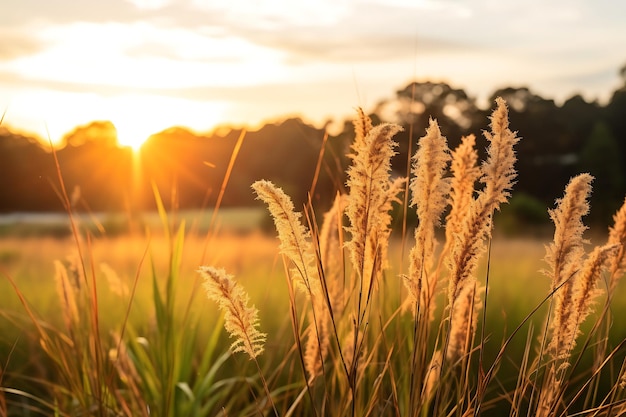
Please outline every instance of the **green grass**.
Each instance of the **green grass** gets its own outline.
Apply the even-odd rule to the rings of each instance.
[[[293,338],[287,313],[289,309],[288,295],[282,266],[276,256],[277,242],[275,238],[255,233],[248,235],[224,235],[209,245],[209,259],[235,273],[260,311],[261,330],[269,334],[265,354],[261,359],[270,373],[292,350]],[[495,356],[503,337],[510,333],[545,296],[549,286],[546,278],[539,273],[544,242],[530,239],[496,239],[493,243],[490,281],[491,285],[487,322],[489,341],[486,346],[486,358]],[[70,239],[15,238],[0,241],[0,253],[12,253],[10,262],[4,264],[5,272],[13,278],[36,314],[52,326],[62,327],[61,308],[54,284],[54,261],[75,253],[75,243]],[[37,369],[53,382],[57,379],[51,364],[41,353],[29,359],[36,346],[36,332],[7,281],[3,279],[0,283],[2,314],[0,318],[0,350],[2,358],[8,358],[14,343],[18,343],[5,370],[3,386],[17,386],[27,391],[41,392],[42,388],[23,379],[25,375],[34,375],[30,369]],[[188,300],[193,298],[190,314],[194,323],[193,336],[198,339],[187,354],[196,365],[206,354],[205,350],[209,339],[216,338],[214,352],[226,352],[230,343],[222,329],[216,307],[201,297],[191,297],[198,289],[195,270],[201,256],[204,238],[187,237],[176,283],[175,315],[185,315]],[[91,247],[94,265],[104,262],[113,268],[130,288],[138,267],[138,262],[147,246],[144,238],[124,237],[94,239]],[[152,292],[153,278],[161,286],[166,285],[167,276],[153,276],[147,260],[140,270],[136,293],[130,312],[130,324],[137,336],[146,337],[154,326],[155,315]],[[125,315],[126,302],[111,292],[104,276],[100,271],[97,275],[102,336],[107,337],[111,331],[118,329]],[[163,236],[150,238],[149,249],[157,271],[167,270],[168,246]],[[254,375],[245,358],[229,358],[227,364],[231,371],[220,373],[224,377]],[[509,353],[512,358],[520,357],[525,335],[521,334]],[[396,270],[389,271],[387,280],[402,285]],[[278,379],[287,382],[289,372],[285,369]],[[399,254],[401,242],[394,241],[394,252]],[[180,328],[189,326],[180,318]],[[218,355],[213,353],[210,358],[215,361]],[[484,264],[479,275],[485,272]]]
[[[301,371],[281,363],[289,354],[297,364],[297,356],[293,350],[293,337],[288,316],[289,304],[282,262],[276,257],[278,243],[275,238],[258,233],[246,235],[224,235],[208,244],[209,259],[235,273],[260,311],[261,330],[269,334],[265,354],[259,359],[276,385],[289,386]],[[487,361],[493,360],[503,341],[545,297],[549,290],[549,280],[540,273],[545,242],[533,239],[495,238],[492,245],[485,356]],[[146,239],[134,236],[94,239],[91,248],[94,264],[106,263],[130,286],[139,268],[139,278],[129,320],[135,336],[147,337],[155,328],[155,312],[152,292],[153,278],[161,286],[166,286],[168,265],[168,244],[163,236],[152,237],[148,245]],[[188,326],[191,320],[193,327],[184,331],[185,338],[193,329],[193,345],[187,347],[186,358],[196,367],[205,356],[207,346],[212,346],[211,361],[220,361],[221,368],[215,373],[225,379],[248,376],[254,380],[254,371],[244,357],[220,358],[221,352],[227,352],[230,341],[221,328],[220,317],[213,305],[201,296],[191,297],[198,290],[196,272],[205,238],[188,236],[185,241],[181,264],[176,279],[176,299],[174,315],[180,317],[186,313],[189,299],[194,298],[189,311],[194,319],[181,319],[180,325]],[[36,314],[51,326],[62,329],[61,306],[55,290],[53,262],[76,252],[75,243],[70,239],[13,238],[0,241],[0,253],[10,253],[8,262],[4,263],[5,273],[12,277]],[[57,380],[55,365],[42,353],[37,343],[38,337],[15,293],[4,278],[0,283],[0,356],[4,361],[3,386],[17,388],[44,398],[51,396],[40,379]],[[118,330],[125,314],[127,303],[111,292],[103,273],[97,272],[102,336],[107,337],[112,330]],[[500,376],[503,384],[509,384],[516,378],[515,365],[523,355],[527,327],[520,333],[508,349]],[[400,288],[401,282],[398,277],[400,260],[398,256],[386,278],[392,287]],[[613,304],[613,311],[626,310],[626,295],[619,289]],[[155,263],[156,276],[151,272],[148,259],[140,268],[139,262],[147,246]],[[245,381],[232,381],[237,396],[248,398]],[[533,321],[536,338],[547,309],[545,305]],[[626,337],[626,329],[616,328],[612,335],[614,345]],[[29,400],[9,395],[14,411]],[[402,244],[396,239],[392,245],[392,253],[400,254]],[[486,274],[485,261],[477,275]],[[232,403],[232,410],[245,406],[240,403]],[[401,331],[411,331],[401,325]],[[278,373],[273,368],[280,365]]]

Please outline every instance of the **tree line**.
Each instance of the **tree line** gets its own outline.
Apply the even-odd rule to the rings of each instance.
[[[56,158],[66,192],[75,210],[136,212],[155,208],[153,185],[158,189],[163,201],[180,209],[210,208],[215,205],[232,157],[236,157],[222,201],[223,206],[242,206],[255,204],[250,185],[257,179],[271,180],[284,189],[301,208],[315,179],[314,203],[323,206],[345,187],[345,169],[349,163],[349,149],[354,133],[351,119],[344,121],[341,133],[325,137],[325,129],[309,125],[296,117],[245,133],[241,147],[235,151],[241,129],[220,128],[210,133],[197,133],[182,127],[173,127],[150,137],[136,155],[131,149],[119,146],[114,126],[108,121],[97,121],[70,131],[54,153],[37,139],[12,132],[7,126],[0,126],[0,212],[33,211],[62,211],[64,206]],[[490,105],[498,95],[509,104],[511,126],[522,139],[517,147],[518,177],[512,204],[519,204],[520,215],[534,216],[533,207],[552,207],[570,178],[580,172],[589,172],[595,177],[592,201],[592,217],[606,222],[626,196],[626,186],[624,165],[626,152],[626,66],[620,71],[624,82],[612,95],[608,103],[589,102],[579,95],[573,96],[560,105],[523,87],[498,89],[490,98]],[[482,108],[461,89],[456,89],[444,83],[412,82],[397,92],[393,98],[379,103],[370,113],[373,122],[389,121],[401,124],[405,129],[395,138],[399,145],[392,164],[398,175],[406,175],[409,152],[413,153],[431,117],[437,120],[451,148],[457,147],[463,135],[474,134],[477,138],[477,149],[482,150],[486,145],[482,131],[487,128],[490,108]],[[317,168],[323,145],[321,164]]]

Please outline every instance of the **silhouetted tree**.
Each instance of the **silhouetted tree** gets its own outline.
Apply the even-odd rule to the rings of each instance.
[[[618,143],[621,155],[626,154],[626,64],[621,70],[621,75],[624,82],[623,86],[615,91],[605,109],[606,120],[614,136]]]
[[[393,168],[400,174],[406,174],[407,155],[409,148],[409,139],[411,141],[411,151],[415,152],[418,139],[424,135],[430,119],[435,119],[438,123],[444,136],[447,137],[450,147],[457,146],[462,136],[472,132],[479,115],[474,99],[469,97],[463,89],[455,89],[445,83],[421,82],[413,82],[401,89],[396,91],[395,99],[383,101],[376,106],[375,113],[379,115],[382,120],[399,124],[404,127],[404,131],[395,136],[395,140],[399,145],[397,149],[398,154],[392,159]],[[412,131],[412,138],[408,137]]]
[[[132,193],[133,175],[132,166],[132,151],[128,148],[120,148],[117,139],[117,133],[113,125],[109,122],[96,121],[83,126],[78,127],[64,137],[63,142],[66,146],[57,151],[58,158],[66,189],[71,194],[75,189],[80,191],[81,199],[74,208],[80,210],[106,211],[119,210],[128,207]]]
[[[35,139],[14,133],[5,128],[0,128],[0,212],[25,211],[37,211],[58,210],[63,208],[51,184],[56,184],[56,174],[52,158]]]
[[[379,103],[370,115],[374,124],[384,121],[400,123],[405,129],[394,138],[399,144],[392,163],[397,175],[406,175],[408,155],[414,153],[431,117],[436,118],[452,149],[462,136],[473,132],[477,137],[477,149],[483,153],[486,143],[482,131],[486,128],[495,96],[501,96],[509,103],[511,127],[523,138],[517,147],[519,176],[515,190],[550,207],[572,175],[586,169],[596,176],[593,213],[603,219],[624,196],[624,168],[626,149],[626,65],[618,71],[625,84],[615,91],[605,108],[576,95],[566,100],[561,107],[523,87],[507,87],[495,91],[490,98],[490,108],[480,109],[464,90],[453,88],[445,83],[413,82],[398,90],[393,98]],[[154,208],[153,183],[157,186],[165,203],[171,202],[181,208],[214,207],[241,129],[221,128],[211,133],[200,134],[182,127],[173,127],[150,137],[139,153],[119,146],[115,127],[109,121],[97,121],[76,128],[65,136],[57,152],[67,190],[80,189],[82,197],[77,208],[99,211]],[[222,202],[223,206],[255,204],[249,184],[261,178],[273,181],[293,197],[298,210],[307,201],[325,131],[294,118],[247,132],[230,177]],[[3,125],[0,129],[0,211],[33,211],[62,210],[57,173],[50,150],[35,139],[13,133]],[[350,162],[348,155],[355,134],[351,117],[344,122],[343,132],[328,139],[313,200],[317,207],[325,207],[338,191],[345,190],[345,170]]]
[[[603,222],[608,223],[615,212],[620,206],[623,201],[625,189],[623,162],[619,147],[613,135],[607,125],[602,122],[597,122],[594,127],[580,155],[579,171],[588,172],[595,177],[594,182],[594,192],[591,198],[591,217]]]

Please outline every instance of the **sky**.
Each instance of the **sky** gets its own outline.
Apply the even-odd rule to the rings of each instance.
[[[626,1],[606,0],[128,0],[2,0],[0,10],[0,113],[4,112],[3,126],[57,140],[75,127],[96,120],[112,120],[122,144],[137,144],[152,134],[172,126],[185,126],[201,133],[222,124],[257,126],[262,123],[296,115],[316,125],[353,117],[355,106],[371,109],[381,100],[389,99],[412,80],[446,82],[482,102],[499,87],[528,86],[534,93],[560,101],[579,93],[587,99],[605,102],[620,84],[619,68],[626,64]]]

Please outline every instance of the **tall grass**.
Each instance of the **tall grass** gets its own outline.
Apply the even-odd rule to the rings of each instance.
[[[14,348],[0,362],[0,416],[16,415],[103,416],[436,416],[507,415],[511,416],[620,415],[626,413],[625,342],[612,336],[618,330],[613,306],[617,284],[626,267],[626,203],[616,214],[606,240],[591,248],[584,234],[593,177],[584,173],[572,179],[550,213],[555,226],[553,240],[545,248],[544,270],[546,291],[535,306],[513,306],[504,313],[517,319],[512,328],[496,329],[503,320],[493,317],[492,268],[503,268],[498,258],[497,211],[507,202],[515,182],[515,146],[520,139],[509,127],[507,104],[498,98],[485,139],[489,142],[485,160],[479,163],[475,136],[464,137],[454,150],[433,119],[412,156],[410,178],[395,177],[391,168],[399,125],[374,125],[360,108],[347,173],[347,195],[337,195],[330,209],[321,216],[310,202],[298,209],[280,187],[263,179],[252,184],[253,191],[267,206],[276,226],[286,281],[280,290],[266,273],[256,273],[257,286],[285,294],[285,311],[272,318],[262,313],[278,308],[254,302],[234,275],[215,254],[207,260],[209,238],[199,248],[203,262],[191,276],[182,269],[184,254],[190,252],[184,221],[174,224],[154,189],[167,247],[167,256],[154,252],[151,234],[147,234],[131,281],[120,280],[114,269],[97,263],[91,237],[80,234],[58,165],[60,191],[71,221],[76,256],[55,263],[49,279],[54,279],[58,309],[42,316],[11,274],[3,270],[26,315],[4,314],[20,326],[30,323],[23,335],[45,366],[31,376],[21,375],[22,385],[10,385],[19,378],[7,371],[15,366]],[[418,218],[405,270],[399,270],[396,253],[403,250],[391,242],[393,217],[394,205],[409,201]],[[112,322],[102,300],[105,293],[114,300],[120,319]],[[216,302],[223,315],[203,316],[206,297]],[[238,263],[249,269],[245,249],[239,248]],[[237,155],[233,155],[221,191],[223,195]],[[322,161],[322,150],[312,185],[313,192]],[[222,340],[222,325],[231,337],[230,344]],[[147,316],[141,321],[132,320],[133,313]],[[504,271],[513,280],[520,271]],[[140,288],[149,288],[149,296],[139,294]]]
[[[297,396],[297,412],[288,397],[283,408],[301,415],[335,415],[461,416],[487,414],[492,408],[498,414],[555,416],[577,413],[611,416],[624,410],[617,346],[608,346],[610,324],[602,328],[599,323],[609,321],[610,296],[580,350],[576,350],[582,327],[599,295],[613,289],[624,268],[624,209],[616,215],[609,242],[586,251],[582,218],[589,210],[587,198],[591,190],[591,176],[583,173],[572,180],[550,214],[555,224],[554,242],[546,247],[546,275],[551,279],[551,291],[506,338],[488,362],[485,352],[489,337],[485,330],[489,276],[477,277],[478,262],[493,244],[494,213],[508,200],[516,177],[514,148],[519,139],[509,127],[507,106],[498,98],[491,119],[486,160],[478,166],[474,136],[463,138],[459,147],[452,152],[434,120],[418,143],[410,181],[411,203],[416,208],[418,221],[407,273],[389,274],[388,253],[392,203],[398,201],[406,178],[391,178],[390,162],[399,126],[387,124],[376,126],[359,110],[347,182],[349,194],[337,197],[319,232],[314,209],[309,203],[300,213],[278,186],[263,180],[252,185],[255,192],[266,203],[275,222],[287,270],[289,288],[301,288],[301,293],[291,292],[290,303],[295,346],[300,357],[302,381],[309,402]],[[515,375],[497,375],[514,337],[528,321],[544,327],[538,336],[530,326]],[[437,229],[446,211],[445,240],[439,250]],[[574,370],[590,351],[594,365],[591,370]],[[547,317],[537,324],[543,304],[549,305]],[[609,285],[602,291],[600,282],[610,268]],[[398,279],[403,279],[405,291],[394,291]],[[592,337],[596,337],[603,349],[593,348]],[[594,395],[584,395],[593,385]]]
[[[2,269],[3,275],[13,288],[27,316],[26,322],[17,316],[3,311],[4,315],[24,329],[22,333],[32,344],[39,345],[43,356],[31,359],[41,370],[31,376],[10,374],[11,380],[21,382],[22,389],[5,386],[6,379],[2,373],[0,392],[0,415],[121,416],[212,416],[222,412],[239,411],[248,407],[230,392],[256,383],[244,377],[224,377],[219,372],[230,356],[229,351],[218,351],[221,320],[203,339],[205,323],[192,307],[198,305],[197,291],[192,291],[186,300],[178,292],[186,229],[184,221],[174,228],[155,188],[155,196],[167,245],[167,260],[157,259],[161,253],[151,253],[151,236],[146,234],[143,252],[136,265],[136,272],[130,287],[107,264],[101,264],[98,271],[90,234],[82,235],[65,189],[61,169],[57,162],[60,193],[69,217],[76,255],[64,262],[56,260],[54,278],[58,301],[52,316],[41,316],[9,272]],[[148,299],[149,309],[139,314],[150,314],[146,320],[130,321],[131,312],[136,306],[137,289],[146,263],[150,263],[149,282],[152,297]],[[104,307],[99,303],[105,293],[116,298]],[[3,371],[13,365],[9,355],[2,364]],[[108,316],[112,313],[118,316],[121,311],[121,320],[112,323]],[[164,274],[161,264],[166,264]],[[42,288],[50,288],[43,282]]]

